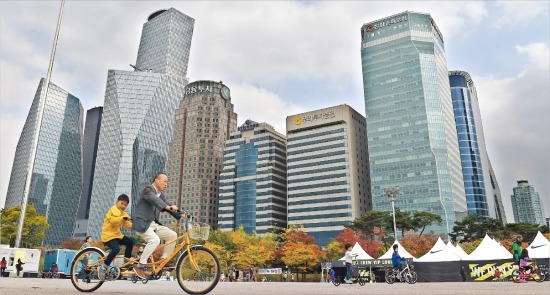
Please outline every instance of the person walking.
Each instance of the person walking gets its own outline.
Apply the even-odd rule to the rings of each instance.
[[[2,260],[0,262],[0,277],[4,277],[4,274],[7,266],[7,262],[4,256],[3,258],[2,256]]]
[[[20,258],[18,258],[16,266],[16,271],[17,273],[16,274],[18,278],[20,275],[20,273],[23,269],[22,265],[26,264],[22,262]]]
[[[464,266],[461,266],[460,273],[460,274],[462,278],[462,282],[466,282],[466,274]]]
[[[517,234],[519,235],[515,235],[515,239],[512,243],[513,257],[516,264],[519,266],[521,253],[523,249],[522,244],[523,239],[521,235]]]

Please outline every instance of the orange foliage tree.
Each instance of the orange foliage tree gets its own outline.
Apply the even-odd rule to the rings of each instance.
[[[421,235],[414,233],[407,233],[400,241],[401,245],[413,256],[417,258],[421,257],[429,251],[435,244],[439,236],[431,234],[426,234]]]
[[[314,237],[310,236],[302,229],[292,227],[285,230],[283,237],[284,241],[280,248],[276,252],[276,256],[284,263],[294,269],[300,271],[304,275],[307,271],[317,267],[319,262],[326,259],[326,252],[321,250],[315,243]]]
[[[75,250],[79,250],[84,242],[84,241],[78,238],[76,238],[72,237],[74,238],[70,238],[67,240],[62,242],[60,246],[61,249],[68,249]]]
[[[361,230],[356,231],[350,228],[344,228],[344,230],[337,236],[335,238],[340,244],[340,245],[344,245],[348,243],[353,245],[357,242],[368,254],[374,258],[378,257],[380,253],[379,254],[379,250],[382,246],[382,243],[372,239],[366,239]],[[342,246],[342,253],[346,252],[345,251]]]

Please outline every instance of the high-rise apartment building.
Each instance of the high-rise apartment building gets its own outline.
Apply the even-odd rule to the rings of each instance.
[[[542,225],[546,224],[544,209],[539,193],[535,191],[534,187],[526,180],[519,180],[516,187],[513,188],[513,194],[511,198],[514,217],[516,223],[528,223]]]
[[[184,97],[175,113],[173,134],[169,149],[167,168],[167,174],[169,182],[166,192],[167,200],[186,210],[199,220],[215,228],[218,222],[219,182],[219,177],[222,167],[225,142],[237,127],[237,117],[231,102],[230,89],[221,82],[203,80],[190,83],[184,88]],[[168,224],[174,219],[167,214],[162,214],[161,222]]]
[[[461,71],[449,71],[449,78],[456,127],[462,168],[466,200],[467,202],[468,214],[478,214],[484,217],[498,218],[503,216],[499,212],[504,212],[503,207],[498,208],[499,204],[502,206],[502,202],[494,199],[501,196],[494,193],[494,187],[496,185],[496,178],[490,176],[491,167],[486,148],[483,128],[477,93],[473,80],[467,72]]]
[[[87,228],[89,215],[91,196],[96,160],[103,109],[103,107],[96,107],[87,111],[84,132],[84,136],[82,142],[82,164],[83,170],[82,187],[79,204],[76,217],[76,221],[73,234],[73,237],[84,239],[87,235]]]
[[[39,214],[46,216],[49,226],[45,234],[44,245],[57,246],[71,237],[76,216],[75,210],[78,206],[82,177],[81,148],[83,117],[83,109],[79,99],[51,82],[45,102],[34,167],[31,178],[31,185],[28,197],[28,204],[33,204]],[[7,193],[5,208],[22,205],[26,179],[29,174],[29,160],[32,150],[32,143],[35,136],[39,102],[42,91],[45,91],[45,79],[41,79],[20,137],[16,150]]]
[[[461,220],[467,212],[460,158],[452,104],[449,88],[449,81],[442,34],[429,14],[412,12],[407,11],[365,24],[361,28],[361,51],[364,91],[374,210],[391,211],[391,205],[389,199],[384,192],[385,188],[400,187],[395,206],[403,211],[426,211],[441,215],[443,224],[431,226],[428,230],[434,233],[448,233],[456,221]]]
[[[287,203],[286,188],[287,184],[286,157],[286,138],[267,123],[259,123],[247,119],[244,124],[238,127],[238,131],[231,133],[230,138],[225,144],[223,167],[219,182],[219,194],[218,229],[226,231],[234,230],[242,226],[247,233],[265,234],[278,229],[283,229],[287,227]]]
[[[287,136],[287,185],[288,207],[288,225],[303,226],[309,235],[314,236],[318,244],[326,244],[343,230],[344,226],[352,224],[353,220],[372,208],[371,202],[372,198],[369,169],[369,161],[367,141],[367,128],[365,118],[346,104],[290,116],[286,118]]]
[[[152,13],[144,25],[136,64],[135,71],[109,70],[107,80],[105,99],[93,185],[88,227],[88,233],[95,237],[99,237],[105,213],[120,194],[126,194],[131,197],[129,210],[132,214],[136,201],[144,187],[151,183],[156,172],[165,170],[169,143],[172,135],[174,112],[182,99],[187,81],[186,72],[194,23],[194,19],[172,8]]]

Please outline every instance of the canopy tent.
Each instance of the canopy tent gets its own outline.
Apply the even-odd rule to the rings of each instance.
[[[396,240],[390,249],[384,254],[377,259],[390,259],[392,258],[393,250],[393,245],[397,244],[398,246],[398,252],[401,257],[406,258],[414,258],[405,248],[401,246],[397,240]]]
[[[472,261],[477,260],[481,261],[486,260],[512,259],[512,254],[505,249],[486,234],[482,241],[474,251],[467,256],[464,260]]]
[[[455,261],[459,261],[462,259],[455,252],[454,248],[451,243],[451,248],[447,247],[447,246],[440,237],[430,251],[426,253],[426,254],[419,258],[414,260],[414,262],[434,262]]]
[[[454,246],[456,252],[459,257],[461,257],[462,260],[466,259],[468,256],[468,254],[463,250],[461,246],[457,243],[456,246]],[[452,247],[452,245],[449,241],[448,245],[449,247],[449,243]]]
[[[536,236],[532,243],[527,247],[527,249],[529,253],[529,257],[537,259],[538,258],[550,258],[550,244],[549,240],[546,239],[543,234],[539,231]]]
[[[361,260],[374,259],[369,254],[365,252],[358,242],[356,242],[352,249],[351,253],[353,254],[357,254],[357,260]],[[343,257],[338,260],[344,260],[345,258],[345,254],[344,257]]]

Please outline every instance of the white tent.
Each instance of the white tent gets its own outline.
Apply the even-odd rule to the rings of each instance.
[[[459,256],[460,257],[464,260],[465,259],[468,257],[468,254],[464,251],[460,245],[460,244],[457,243],[455,247],[456,251]]]
[[[351,253],[353,254],[357,254],[358,255],[357,258],[358,260],[362,260],[373,259],[369,254],[365,252],[358,242],[356,242],[352,249]],[[340,260],[345,260],[345,256],[339,259]]]
[[[512,259],[512,254],[505,249],[498,243],[496,242],[487,235],[486,234],[482,241],[474,251],[468,255],[469,256],[463,260],[487,260],[508,259]]]
[[[461,259],[461,260],[466,258],[467,256],[467,255],[460,247],[460,246],[456,247],[449,241],[446,246],[446,247],[450,250]]]
[[[401,257],[406,258],[415,258],[408,252],[407,252],[405,248],[400,245],[398,241],[395,241],[394,243],[386,253],[378,258],[379,259],[390,259],[392,258],[393,250],[393,245],[397,244],[398,246],[398,252]]]
[[[550,243],[543,235],[540,231],[539,231],[536,236],[532,243],[527,247],[527,249],[529,253],[529,257],[537,259],[538,258],[550,258]]]
[[[451,243],[451,248],[447,247],[447,245],[443,242],[441,238],[439,238],[435,244],[429,252],[419,258],[414,260],[416,262],[433,262],[456,261],[460,261],[461,259],[455,252],[454,248]]]

